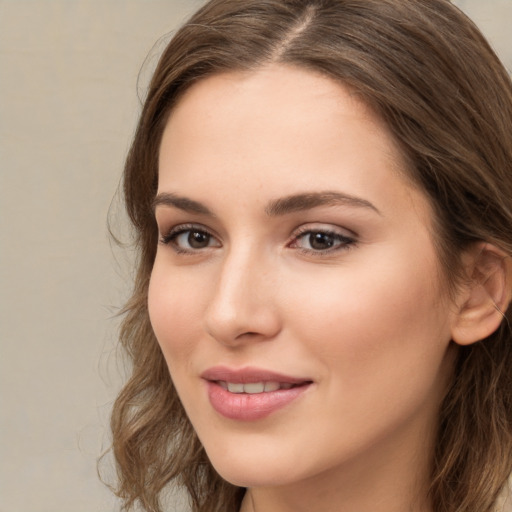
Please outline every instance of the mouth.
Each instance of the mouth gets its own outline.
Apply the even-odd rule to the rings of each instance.
[[[226,418],[239,421],[253,421],[262,419],[288,406],[306,392],[314,382],[310,379],[299,378],[260,369],[247,367],[240,369],[232,369],[224,367],[214,367],[204,372],[201,376],[206,382],[209,402],[215,411]]]
[[[294,387],[300,386],[302,384],[295,384],[284,382],[280,382],[274,381],[245,383],[221,381],[215,381],[217,385],[231,393],[240,394],[244,393],[247,394],[256,394],[272,392],[280,390],[288,390]]]

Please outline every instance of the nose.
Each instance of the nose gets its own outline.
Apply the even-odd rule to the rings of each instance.
[[[226,256],[221,265],[214,288],[213,296],[207,308],[205,316],[205,329],[208,334],[224,345],[235,347],[250,341],[261,341],[273,339],[281,329],[281,323],[276,298],[276,273],[272,266],[260,256],[240,253],[233,253]]]

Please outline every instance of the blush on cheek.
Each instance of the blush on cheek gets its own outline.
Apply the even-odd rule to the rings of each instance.
[[[200,316],[195,310],[191,299],[180,294],[168,292],[174,288],[162,287],[156,277],[150,285],[148,296],[148,308],[151,324],[157,340],[170,369],[179,365],[183,366],[190,363],[190,355],[194,352],[196,344],[201,337],[200,329],[201,325]]]

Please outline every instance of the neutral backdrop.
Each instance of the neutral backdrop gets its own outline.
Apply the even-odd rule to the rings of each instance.
[[[147,54],[151,54],[139,81],[143,87],[163,42],[153,44],[179,24],[202,2],[191,0],[0,0],[0,467],[0,512],[113,512],[120,508],[96,475],[96,458],[108,445],[108,414],[124,374],[115,354],[116,312],[126,297],[130,281],[130,252],[112,248],[107,231],[107,213],[112,211],[114,228],[123,235],[123,218],[115,196],[124,159],[140,107],[137,95],[137,77]],[[508,69],[512,69],[512,0],[461,0],[456,2],[476,21],[502,57]],[[107,458],[106,475],[114,476]]]

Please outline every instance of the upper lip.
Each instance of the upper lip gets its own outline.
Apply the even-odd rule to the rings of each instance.
[[[222,381],[234,383],[278,382],[280,383],[301,384],[307,382],[311,382],[311,379],[299,377],[295,377],[275,372],[270,370],[254,367],[232,368],[224,366],[217,366],[205,370],[201,375],[202,378],[209,381]]]

